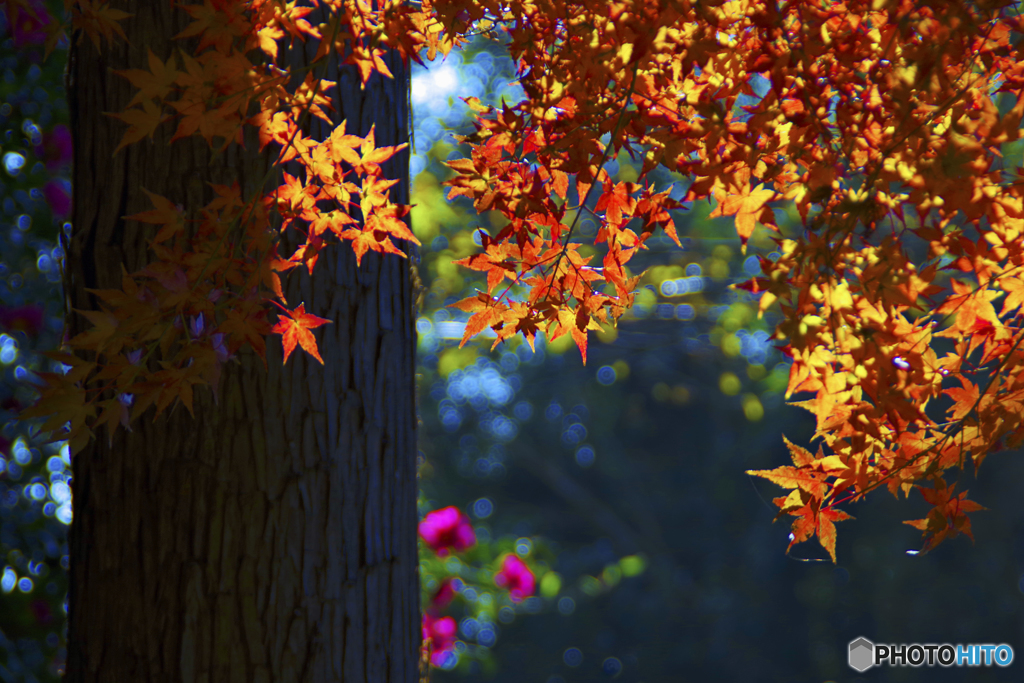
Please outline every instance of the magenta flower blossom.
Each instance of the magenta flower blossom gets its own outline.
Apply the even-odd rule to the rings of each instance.
[[[445,557],[451,549],[458,553],[475,545],[475,534],[467,515],[454,506],[450,506],[445,508],[428,513],[419,524],[419,534],[426,544],[440,556]]]
[[[67,216],[71,209],[71,196],[64,187],[63,183],[57,180],[50,180],[43,186],[42,191],[45,198],[55,216],[62,217]]]
[[[39,333],[43,327],[45,310],[40,304],[29,304],[23,306],[11,308],[0,306],[0,328],[8,332],[22,330],[33,336]]]
[[[453,617],[436,618],[424,612],[422,619],[422,636],[424,643],[424,647],[429,647],[431,651],[431,665],[438,667],[444,664],[448,654],[454,646],[456,638],[456,630],[457,626]]]
[[[500,571],[496,573],[494,578],[496,586],[509,589],[511,601],[518,603],[534,594],[536,583],[535,576],[526,564],[517,555],[507,555],[504,560]]]
[[[50,131],[43,135],[42,144],[36,148],[36,154],[44,163],[48,171],[52,173],[56,172],[71,164],[72,160],[72,143],[70,131],[64,124],[58,124]]]
[[[441,582],[437,590],[434,594],[431,600],[431,608],[436,611],[441,611],[451,603],[454,598],[455,592],[454,586],[451,578],[444,578]]]
[[[27,11],[16,4],[7,3],[7,20],[14,43],[15,48],[20,48],[29,44],[44,44],[46,37],[46,33],[43,29],[53,21],[42,0],[29,0],[28,4],[31,8],[32,12]]]

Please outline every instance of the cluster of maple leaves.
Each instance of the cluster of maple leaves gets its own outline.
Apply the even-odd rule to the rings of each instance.
[[[925,519],[907,522],[924,532],[924,550],[960,532],[971,534],[967,513],[981,508],[945,481],[943,472],[1024,440],[1024,372],[1017,319],[1024,302],[1021,171],[1002,166],[1000,146],[1019,139],[1024,69],[1019,53],[1024,24],[1014,3],[922,2],[891,0],[832,2],[666,2],[508,3],[510,50],[526,71],[521,80],[530,100],[497,112],[481,108],[471,159],[453,162],[452,194],[472,197],[478,210],[499,210],[509,223],[464,265],[488,272],[488,291],[458,304],[472,313],[466,338],[490,325],[500,340],[522,330],[529,339],[539,326],[553,338],[571,332],[586,360],[586,329],[620,315],[636,284],[624,266],[658,225],[676,239],[668,212],[681,204],[643,184],[610,181],[601,167],[609,152],[643,156],[641,180],[659,163],[691,179],[684,202],[715,198],[714,216],[733,216],[743,248],[758,223],[778,233],[773,209],[793,201],[805,228],[797,239],[776,238],[778,260],[760,257],[763,275],[741,286],[760,296],[760,313],[781,298],[783,317],[774,337],[794,360],[787,393],[812,392],[815,398],[797,403],[817,416],[816,434],[832,452],[815,454],[788,442],[794,465],[756,473],[792,491],[775,501],[781,512],[795,517],[790,546],[816,536],[835,561],[835,523],[850,516],[836,507],[884,485],[894,494],[917,488],[934,508]],[[571,231],[583,211],[601,219],[595,243],[607,243],[602,270],[589,268]],[[510,297],[506,279],[531,288],[524,301]],[[765,96],[754,98],[754,75],[771,83]],[[578,204],[564,202],[570,177],[577,183]],[[441,12],[447,30],[462,30],[462,19]],[[1007,294],[999,314],[991,302]]]
[[[500,342],[516,334],[572,337],[586,360],[587,332],[615,322],[632,303],[638,278],[627,265],[658,227],[678,243],[671,212],[703,198],[717,202],[712,216],[732,216],[744,247],[758,224],[778,232],[774,211],[792,201],[804,222],[801,236],[777,236],[777,261],[761,257],[763,275],[742,286],[760,297],[760,312],[780,300],[783,318],[774,336],[794,360],[787,395],[810,391],[814,398],[797,403],[817,416],[818,454],[789,443],[794,465],[756,473],[792,491],[775,503],[794,519],[792,544],[816,537],[835,560],[835,522],[849,517],[838,506],[885,485],[894,495],[917,487],[934,508],[925,519],[909,522],[924,532],[925,549],[971,528],[966,513],[980,508],[944,480],[945,471],[1024,441],[1024,333],[1017,323],[1024,297],[1024,187],[1017,169],[1003,168],[1001,147],[1019,139],[1024,65],[1019,53],[1024,27],[1014,3],[904,0],[688,1],[424,0],[418,7],[397,1],[317,0],[331,19],[316,27],[304,19],[313,8],[279,0],[206,0],[181,7],[195,20],[178,38],[199,37],[198,55],[150,56],[148,68],[122,72],[140,91],[119,118],[129,125],[120,147],[147,138],[167,119],[178,120],[173,140],[196,134],[241,144],[243,126],[258,126],[261,145],[278,144],[278,162],[299,161],[304,171],[267,196],[242,198],[237,187],[216,187],[218,199],[198,211],[153,195],[154,210],[127,218],[161,226],[151,245],[158,260],[139,273],[125,275],[122,290],[98,292],[107,308],[86,313],[96,328],[70,341],[71,348],[97,352],[95,363],[59,352],[69,372],[47,374],[42,400],[25,417],[51,416],[45,425],[78,449],[99,425],[127,425],[154,404],[157,414],[178,399],[190,409],[193,384],[217,382],[221,362],[248,343],[262,355],[266,333],[283,334],[286,360],[297,344],[319,359],[311,329],[328,322],[284,305],[276,327],[266,322],[265,287],[285,305],[278,274],[302,264],[312,269],[329,233],[351,243],[358,259],[369,250],[402,255],[391,238],[416,241],[403,220],[409,208],[391,204],[380,165],[400,150],[346,133],[344,122],[323,142],[303,137],[299,120],[308,113],[327,120],[325,91],[335,84],[308,73],[299,88],[285,89],[291,74],[274,65],[280,39],[319,40],[318,61],[335,52],[358,67],[364,85],[374,72],[391,77],[380,56],[390,47],[408,59],[447,53],[470,31],[486,30],[506,40],[528,99],[492,109],[466,97],[478,120],[468,158],[451,161],[450,196],[469,197],[479,211],[498,211],[507,222],[463,265],[486,273],[486,290],[455,305],[471,314],[463,342],[490,327]],[[123,15],[100,0],[67,0],[73,24],[95,41],[116,36]],[[295,254],[279,255],[268,218],[271,212],[307,237]],[[662,165],[689,181],[682,201],[650,187],[649,172]],[[623,151],[643,162],[638,182],[615,181],[602,166]],[[584,213],[600,219],[594,244],[585,245],[574,228]],[[257,68],[246,55],[257,49],[271,63]],[[768,79],[769,89],[756,97],[753,78]],[[146,364],[158,347],[160,371]]]

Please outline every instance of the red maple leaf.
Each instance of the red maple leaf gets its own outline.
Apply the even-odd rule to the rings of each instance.
[[[281,316],[276,326],[272,329],[272,333],[281,334],[283,338],[284,356],[283,362],[287,362],[297,343],[307,352],[323,364],[315,339],[310,330],[332,321],[306,313],[302,302],[293,312],[282,308],[290,317]]]

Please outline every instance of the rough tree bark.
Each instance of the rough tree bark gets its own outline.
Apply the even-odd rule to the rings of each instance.
[[[415,681],[419,640],[419,593],[417,576],[413,293],[408,260],[368,254],[358,270],[349,246],[325,250],[311,278],[303,267],[292,271],[284,291],[289,302],[334,322],[316,331],[324,366],[298,350],[283,368],[280,341],[268,343],[267,370],[252,352],[226,365],[218,406],[207,389],[196,391],[195,419],[180,405],[153,424],[151,413],[108,445],[105,433],[73,458],[74,517],[71,529],[67,681],[213,683]],[[122,23],[131,44],[104,45],[101,56],[87,38],[71,48],[67,75],[74,146],[74,204],[65,287],[69,307],[97,310],[99,301],[85,288],[119,288],[122,264],[132,273],[152,259],[145,242],[154,227],[120,218],[151,208],[142,187],[185,205],[191,219],[214,197],[209,184],[239,182],[246,197],[259,184],[268,165],[252,138],[217,158],[200,137],[168,143],[175,126],[164,123],[154,138],[113,153],[125,126],[102,113],[121,111],[134,93],[131,84],[112,70],[146,67],[148,48],[163,60],[185,42],[172,40],[191,20],[168,2],[112,2],[134,15]],[[391,53],[387,58],[395,81],[375,77],[363,93],[353,72],[327,72],[321,77],[339,81],[333,95],[337,122],[347,118],[349,131],[363,136],[375,122],[378,146],[408,141],[408,69]],[[385,172],[402,180],[392,200],[408,204],[408,152],[402,152]],[[70,334],[84,331],[84,317],[69,315]],[[300,63],[314,54],[297,43],[291,58]]]

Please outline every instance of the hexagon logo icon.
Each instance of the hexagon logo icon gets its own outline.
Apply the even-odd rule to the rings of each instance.
[[[874,644],[865,638],[859,637],[849,643],[848,658],[849,666],[855,670],[862,673],[868,669],[873,665],[874,648]]]

